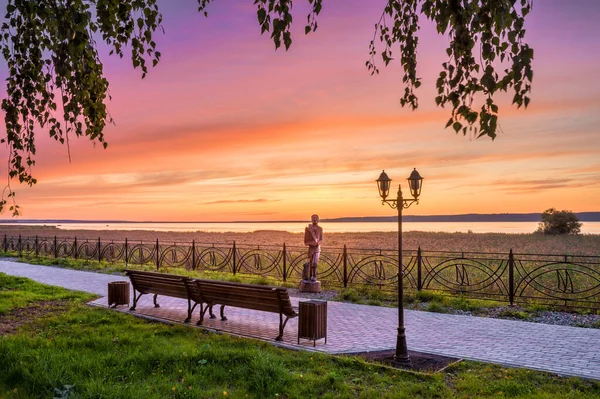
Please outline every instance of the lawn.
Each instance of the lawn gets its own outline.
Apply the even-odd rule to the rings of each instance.
[[[197,328],[156,323],[106,309],[87,306],[90,295],[47,286],[24,279],[0,274],[0,326],[10,325],[0,336],[0,398],[170,398],[318,398],[472,398],[476,397],[557,398],[600,398],[600,384],[575,378],[564,378],[544,373],[472,362],[460,362],[442,372],[427,374],[398,370],[371,363],[355,357],[339,357],[281,349],[262,342],[209,333]]]

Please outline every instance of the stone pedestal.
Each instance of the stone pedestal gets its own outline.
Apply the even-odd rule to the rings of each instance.
[[[317,281],[301,280],[299,288],[299,292],[318,293],[321,291],[321,282]]]

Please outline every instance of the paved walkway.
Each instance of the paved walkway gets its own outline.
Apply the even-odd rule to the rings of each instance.
[[[415,351],[551,372],[561,375],[600,380],[600,330],[468,316],[453,315],[405,310],[405,321],[408,348]],[[328,306],[327,344],[323,340],[317,341],[315,349],[312,341],[303,340],[297,344],[297,319],[291,319],[286,327],[283,342],[276,345],[298,349],[313,350],[334,354],[386,350],[395,349],[397,317],[397,309],[336,302],[329,301]],[[98,294],[104,296],[92,303],[99,306],[107,306],[107,284],[111,281],[129,281],[126,277],[79,271],[7,261],[0,261],[0,273],[26,277],[44,283]],[[204,327],[213,330],[265,340],[272,342],[278,331],[278,316],[270,313],[233,308],[226,308],[226,314],[229,320],[224,322],[219,319],[205,320]],[[159,297],[160,308],[154,308],[151,295],[144,295],[138,303],[136,315],[182,323],[186,316],[187,302],[173,298]],[[131,314],[128,306],[119,306],[117,310]],[[196,310],[191,326],[195,325],[199,315]],[[292,303],[296,305],[301,298],[292,298]]]

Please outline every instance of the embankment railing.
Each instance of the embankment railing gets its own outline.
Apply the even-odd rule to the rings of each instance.
[[[600,257],[595,256],[532,254],[502,253],[428,251],[419,249],[403,251],[403,280],[405,288],[416,290],[430,290],[507,302],[511,305],[531,301],[548,305],[600,309]],[[4,253],[10,252],[19,256],[38,256],[116,262],[123,262],[128,265],[139,265],[165,271],[175,268],[197,271],[213,271],[268,276],[284,281],[300,281],[303,264],[308,261],[306,247],[240,244],[235,242],[227,244],[211,244],[195,242],[178,242],[108,241],[71,238],[10,236],[4,235],[1,245]],[[398,279],[398,251],[391,249],[353,249],[344,248],[323,248],[319,264],[318,276],[324,287],[335,288],[368,286],[395,293]]]

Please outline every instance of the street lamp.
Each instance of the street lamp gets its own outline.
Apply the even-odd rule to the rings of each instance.
[[[393,209],[398,209],[398,328],[395,357],[394,358],[395,362],[404,365],[410,365],[410,360],[407,348],[404,321],[403,292],[403,276],[402,253],[402,210],[409,208],[414,202],[418,203],[418,198],[421,192],[423,179],[415,168],[407,180],[408,180],[410,192],[413,198],[409,199],[403,199],[400,184],[399,185],[396,199],[387,199],[390,191],[392,178],[391,180],[383,170],[376,182],[377,182],[379,193],[382,199],[382,204],[387,204]]]

